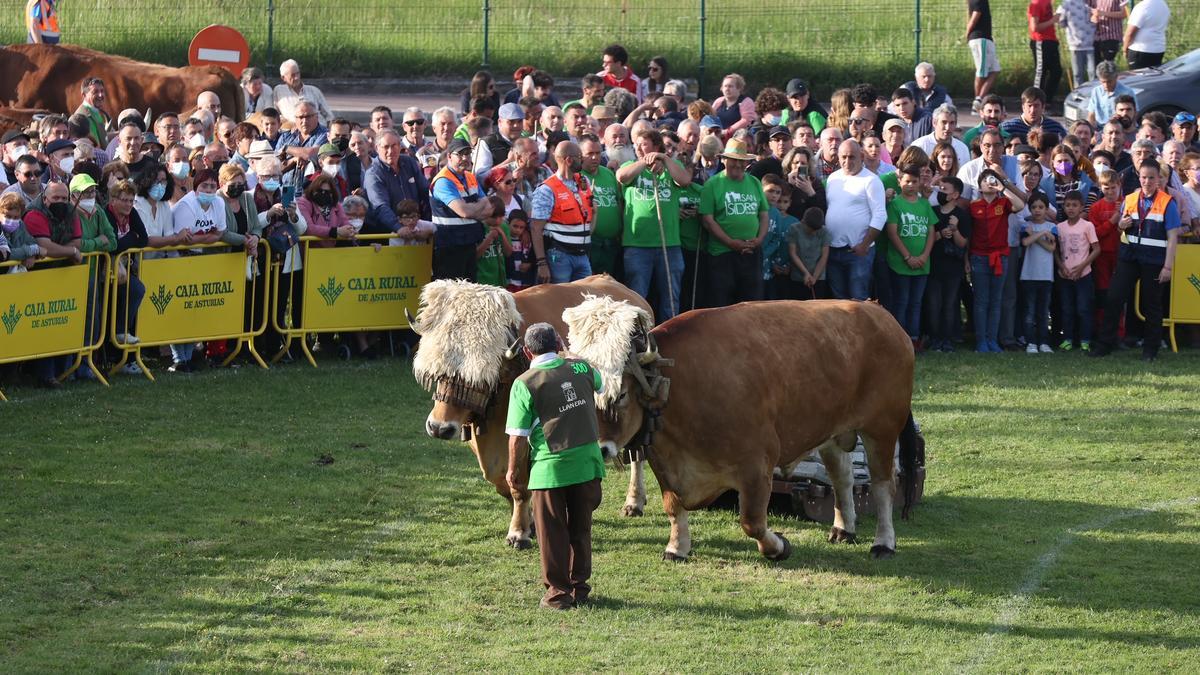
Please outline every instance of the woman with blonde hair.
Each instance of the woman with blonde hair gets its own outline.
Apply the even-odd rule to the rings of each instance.
[[[735,73],[731,73],[723,78],[721,85],[722,96],[717,98],[712,101],[713,114],[721,121],[723,128],[723,134],[726,139],[730,138],[738,131],[744,128],[748,128],[756,122],[756,117],[754,100],[744,93],[745,81],[743,77]]]
[[[832,95],[827,126],[839,128],[844,135],[849,135],[849,123],[853,110],[853,102],[851,96],[851,91],[848,87],[834,91]]]

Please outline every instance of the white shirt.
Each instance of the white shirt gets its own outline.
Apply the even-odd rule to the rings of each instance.
[[[938,143],[933,134],[928,134],[915,140],[911,145],[919,148],[926,152],[930,157],[931,162],[935,162],[933,155],[933,150]],[[958,163],[960,167],[972,160],[969,148],[958,138],[951,137],[952,144],[957,156]]]
[[[298,95],[286,84],[275,85],[273,92],[275,106],[283,118],[290,122],[295,123],[295,109],[298,102],[301,97],[317,106],[318,117],[322,125],[327,125],[333,119],[333,115],[322,92],[314,86],[305,84],[301,86],[301,91]]]
[[[172,211],[173,225],[172,233],[177,234],[186,229],[195,234],[223,233],[226,229],[226,208],[220,197],[214,194],[216,200],[206,210],[201,207],[197,198],[197,192],[192,191],[182,198],[174,207]]]
[[[886,221],[885,189],[879,178],[864,166],[857,175],[849,176],[839,169],[829,176],[826,186],[827,205],[826,226],[831,236],[831,247],[838,248],[857,245],[863,240],[869,228],[882,231]]]
[[[963,184],[962,197],[970,201],[977,199],[979,194],[977,188],[978,180],[980,175],[986,167],[984,160],[981,156],[962,165],[957,176]],[[1020,181],[1019,161],[1011,155],[1003,154],[1000,163],[1009,181],[1016,183]]]
[[[152,211],[151,202],[145,197],[139,195],[135,198],[134,207],[142,221],[148,237],[168,237],[173,235],[175,231],[171,205],[167,201],[157,202],[157,209]],[[146,252],[143,258],[148,259],[177,256],[176,252],[159,253],[155,252]]]
[[[1136,26],[1138,30],[1128,48],[1134,51],[1153,54],[1165,53],[1166,49],[1166,32],[1171,11],[1164,0],[1143,0],[1136,4],[1130,12],[1129,21],[1129,26]]]

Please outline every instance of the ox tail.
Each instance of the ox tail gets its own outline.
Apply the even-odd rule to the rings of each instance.
[[[899,461],[901,470],[903,474],[902,486],[904,499],[904,504],[901,515],[902,519],[907,520],[916,500],[918,467],[920,450],[920,440],[914,419],[910,410],[907,420],[899,438]]]

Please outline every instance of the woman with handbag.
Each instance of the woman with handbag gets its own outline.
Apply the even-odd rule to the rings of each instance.
[[[303,286],[302,269],[303,265],[299,237],[307,231],[307,222],[294,203],[284,206],[282,202],[285,190],[282,184],[282,165],[276,156],[258,159],[257,168],[259,183],[254,192],[255,205],[259,213],[259,221],[263,226],[262,237],[267,240],[273,261],[280,269],[276,291],[276,310],[273,320],[269,321],[263,337],[263,354],[271,356],[280,351],[285,343],[276,326],[285,328],[299,325]],[[283,361],[292,361],[290,354],[284,354]]]

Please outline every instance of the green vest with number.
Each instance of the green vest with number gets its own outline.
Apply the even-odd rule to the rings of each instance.
[[[562,364],[553,368],[532,368],[519,377],[530,392],[533,405],[543,430],[547,445],[552,453],[596,442],[599,435],[594,397],[595,391],[593,370],[585,361],[574,359],[564,359]]]

